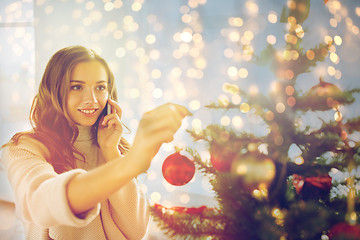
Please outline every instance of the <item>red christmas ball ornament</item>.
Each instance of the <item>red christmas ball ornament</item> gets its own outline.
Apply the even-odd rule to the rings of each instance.
[[[213,146],[211,150],[211,156],[210,160],[213,167],[217,170],[221,172],[229,172],[231,168],[232,163],[237,154],[231,149],[228,147],[224,147],[222,148],[218,146]]]
[[[186,184],[193,178],[195,171],[195,165],[193,161],[178,152],[172,154],[165,159],[162,166],[162,172],[164,177],[167,182],[173,185],[177,186],[181,186]]]
[[[353,240],[360,239],[360,225],[351,225],[347,223],[343,222],[344,223],[339,223],[333,226],[330,230],[328,235],[330,240],[343,239]]]

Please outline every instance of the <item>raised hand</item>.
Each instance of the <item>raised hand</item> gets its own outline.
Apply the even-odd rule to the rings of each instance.
[[[168,103],[160,106],[151,111],[145,113],[139,124],[139,126],[134,140],[133,145],[128,154],[133,156],[135,167],[139,168],[140,172],[146,171],[149,167],[152,159],[158,151],[163,143],[172,142],[175,132],[180,128],[183,119],[187,116],[192,115],[186,108],[180,105]]]

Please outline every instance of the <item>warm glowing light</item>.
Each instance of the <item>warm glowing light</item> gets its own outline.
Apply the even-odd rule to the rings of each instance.
[[[122,47],[120,47],[116,49],[115,54],[117,57],[121,58],[125,56],[126,54],[126,49]]]
[[[241,103],[242,99],[240,95],[236,94],[234,94],[231,99],[232,103],[236,105]]]
[[[114,8],[114,4],[111,2],[106,2],[104,5],[104,10],[107,11],[112,11]]]
[[[337,45],[341,45],[342,43],[342,38],[339,36],[335,36],[334,39],[335,44]]]
[[[296,25],[297,21],[295,17],[293,16],[289,16],[288,19],[288,23],[291,25]]]
[[[188,6],[186,5],[184,5],[180,7],[180,13],[184,14],[189,13],[190,10]]]
[[[342,72],[340,70],[336,70],[335,73],[334,77],[339,80],[340,78],[341,80]]]
[[[171,70],[171,75],[176,78],[180,77],[182,74],[182,70],[178,67],[176,67]]]
[[[334,63],[336,64],[339,63],[339,58],[337,54],[333,52],[334,53],[330,53],[330,60]]]
[[[181,33],[181,40],[184,42],[188,43],[192,41],[192,34],[189,32],[185,31]]]
[[[229,126],[231,122],[231,121],[230,117],[226,116],[223,116],[220,121],[223,126]]]
[[[200,33],[196,33],[191,37],[193,38],[193,42],[196,43],[201,43],[203,39],[202,40],[202,35]]]
[[[154,44],[156,40],[156,37],[152,34],[150,34],[146,36],[145,40],[147,44]]]
[[[234,27],[239,27],[243,26],[243,19],[239,17],[232,17],[228,19],[229,26],[230,25]]]
[[[295,158],[294,161],[295,164],[300,165],[304,164],[304,158],[303,160],[302,156],[299,156]]]
[[[272,11],[270,13],[269,11],[268,17],[268,21],[271,23],[276,23],[277,21],[277,13]]]
[[[248,70],[245,68],[240,68],[238,71],[238,76],[243,79],[247,77],[248,75]]]
[[[234,127],[238,129],[243,127],[243,121],[241,117],[240,116],[236,116],[232,118],[232,123]]]
[[[274,118],[274,113],[273,112],[269,110],[269,112],[268,110],[265,114],[265,119],[269,121],[272,121]]]
[[[151,76],[153,79],[159,79],[161,76],[162,75],[160,70],[158,69],[154,69],[153,71],[152,69]]]
[[[200,58],[196,58],[195,61],[195,66],[199,69],[205,69],[207,65],[206,59],[202,57],[198,57]]]
[[[267,38],[267,42],[272,45],[274,45],[276,42],[276,37],[273,35],[268,35]]]
[[[123,36],[123,32],[120,30],[116,30],[113,35],[114,39],[118,40],[122,38]]]
[[[240,33],[236,31],[231,31],[228,36],[229,40],[233,42],[238,42],[240,39]]]
[[[234,55],[234,51],[232,49],[228,48],[224,50],[224,56],[227,58],[232,58]]]
[[[149,56],[152,60],[156,60],[160,58],[160,51],[159,51],[155,49],[154,49],[150,51]]]
[[[288,43],[295,44],[297,43],[297,37],[291,34],[285,34],[285,39]],[[290,51],[286,51],[284,52],[288,52]]]
[[[359,16],[360,18],[360,7],[356,7],[355,11],[358,17]]]
[[[218,101],[221,106],[226,107],[229,105],[229,100],[227,95],[221,95],[218,97]]]
[[[159,202],[161,198],[161,194],[158,192],[153,192],[150,197],[152,202]]]
[[[251,1],[247,1],[245,4],[246,8],[248,9],[250,13],[255,14],[257,14],[259,10],[259,8],[257,4],[255,2]]]
[[[280,102],[276,104],[276,111],[279,113],[283,113],[284,112],[286,108],[284,104],[281,102]]]
[[[134,12],[137,12],[141,10],[142,6],[143,5],[139,2],[134,2],[131,7]]]
[[[190,23],[192,19],[191,15],[188,14],[184,14],[181,18],[184,23]]]
[[[315,58],[315,54],[313,50],[309,50],[306,52],[306,56],[309,60],[313,60]]]
[[[294,94],[295,90],[293,86],[289,85],[285,88],[285,90],[286,94],[290,96]]]
[[[253,152],[253,151],[257,150],[257,144],[255,143],[249,143],[247,147],[248,151]]]
[[[302,38],[304,37],[304,31],[301,25],[296,25],[295,32],[297,36],[297,37]]]
[[[351,27],[351,30],[354,35],[358,35],[360,31],[358,27],[354,25]]]
[[[332,37],[331,37],[327,35],[327,36],[324,37],[324,42],[329,45],[332,44],[333,40]]]
[[[285,72],[285,78],[289,80],[293,79],[294,75],[294,73],[291,69],[287,69]]]
[[[227,70],[227,72],[228,76],[232,79],[236,79],[236,78],[238,75],[238,71],[236,67],[232,66],[230,66]]]
[[[250,42],[254,37],[254,36],[253,32],[249,31],[245,31],[244,35]]]
[[[129,93],[129,97],[133,99],[135,99],[139,97],[140,93],[140,92],[137,88],[134,88],[130,89]]]
[[[196,118],[197,119],[193,119],[192,122],[191,126],[192,124],[192,128],[197,129],[201,129],[202,124],[201,120]]]
[[[337,111],[334,115],[334,119],[338,122],[342,121],[342,116],[341,112]]]
[[[336,70],[333,66],[329,66],[328,69],[328,73],[330,76],[334,76],[336,71]]]
[[[334,18],[330,18],[329,23],[332,27],[336,28],[338,24],[338,21]]]
[[[194,110],[194,111],[199,109],[200,107],[201,106],[199,101],[197,100],[192,100],[189,104],[189,106],[190,110]]]
[[[245,113],[249,112],[250,108],[249,104],[245,103],[242,103],[240,106],[240,111],[244,113]]]
[[[189,202],[190,201],[190,197],[189,194],[185,194],[187,193],[183,194],[180,196],[180,202],[185,204]]]
[[[123,6],[123,2],[120,0],[116,0],[113,2],[114,8],[118,8],[117,9],[122,7]]]

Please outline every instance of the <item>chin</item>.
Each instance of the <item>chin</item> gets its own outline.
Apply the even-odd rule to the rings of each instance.
[[[79,121],[77,124],[81,126],[88,127],[94,126],[93,125],[97,122],[95,121]]]

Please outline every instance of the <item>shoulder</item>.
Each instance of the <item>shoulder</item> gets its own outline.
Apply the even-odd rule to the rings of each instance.
[[[33,132],[25,132],[27,133],[23,133],[15,135],[11,141],[5,145],[3,149],[3,153],[7,153],[9,155],[13,157],[17,156],[30,155],[34,155],[45,159],[49,157],[49,152],[45,145],[40,141],[35,138]]]

